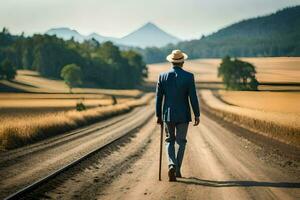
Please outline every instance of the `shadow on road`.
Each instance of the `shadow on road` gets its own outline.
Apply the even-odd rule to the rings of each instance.
[[[208,180],[200,179],[193,177],[189,177],[191,178],[179,178],[178,177],[177,182],[188,184],[199,185],[203,186],[216,187],[268,187],[287,188],[300,188],[300,183],[294,182],[268,182],[264,181],[260,182],[256,181],[220,181]]]

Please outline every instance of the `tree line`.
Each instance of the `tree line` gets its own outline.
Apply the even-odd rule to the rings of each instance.
[[[150,63],[165,62],[165,57],[169,54],[172,49],[180,49],[187,53],[191,59],[196,58],[222,58],[228,55],[235,57],[260,57],[293,56],[300,56],[300,6],[296,6],[281,10],[273,14],[266,16],[254,18],[236,23],[207,36],[202,36],[201,38],[189,41],[184,41],[177,44],[171,44],[161,48],[149,47],[144,49],[136,48],[139,53],[142,54],[146,63]]]
[[[117,46],[110,42],[100,43],[93,39],[79,43],[71,39],[66,41],[55,36],[36,34],[30,37],[25,37],[24,34],[17,36],[11,35],[7,29],[3,28],[2,32],[0,32],[0,64],[7,60],[9,61],[11,68],[20,69],[26,69],[38,71],[42,76],[60,79],[62,70],[64,66],[72,64],[80,66],[81,72],[81,79],[84,86],[92,87],[115,88],[133,88],[139,85],[147,75],[147,69],[141,55],[132,50],[121,51]]]

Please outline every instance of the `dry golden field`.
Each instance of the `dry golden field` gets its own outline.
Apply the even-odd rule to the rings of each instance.
[[[281,113],[300,114],[300,92],[268,92],[262,91],[264,92],[250,91],[233,91],[220,90],[218,93],[221,99],[226,102],[240,107],[242,108],[246,108],[268,112],[277,112]]]
[[[221,91],[216,94],[221,98],[221,100],[216,97],[211,90],[203,90],[200,92],[203,100],[208,107],[208,111],[211,111],[227,120],[254,130],[266,135],[267,136],[281,141],[287,143],[299,146],[300,144],[300,123],[299,100],[299,93],[295,93],[259,92],[241,92]]]
[[[257,73],[257,77],[258,81],[262,82],[283,83],[289,82],[290,83],[300,83],[300,57],[271,57],[269,58],[240,58],[243,60],[251,63],[256,66]],[[217,71],[219,64],[220,66],[221,59],[197,59],[193,60],[187,60],[184,66],[185,69],[195,74],[196,81],[201,82],[220,82],[221,80],[217,76]],[[158,74],[162,72],[170,69],[171,64],[166,62],[167,63],[152,64],[148,65],[149,74],[148,81],[153,82],[157,81]]]
[[[17,147],[52,135],[61,133],[102,119],[114,115],[123,113],[134,107],[145,103],[145,97],[138,99],[143,93],[138,90],[121,90],[105,89],[83,88],[74,88],[71,95],[68,88],[62,80],[53,80],[42,77],[36,72],[25,70],[19,70],[15,82],[10,82],[2,80],[0,84],[29,93],[0,93],[0,147],[9,148]],[[82,102],[88,108],[86,111],[78,112],[75,110],[77,102]],[[117,105],[112,105],[113,101],[111,96],[115,96],[117,100]]]
[[[65,112],[58,112],[42,114],[38,114],[30,116],[25,115],[23,116],[14,116],[10,117],[0,118],[0,148],[6,148],[4,149],[14,148],[46,138],[54,135],[63,133],[70,130],[75,129],[81,126],[89,124],[114,115],[123,113],[128,111],[134,107],[142,105],[147,103],[153,98],[153,94],[149,94],[144,95],[141,99],[133,99],[121,102],[115,105],[111,105],[90,109],[83,111],[79,112],[74,110]]]
[[[19,89],[27,92],[40,93],[69,93],[69,89],[66,85],[62,80],[54,80],[45,78],[40,76],[37,72],[33,71],[25,70],[18,70],[17,75],[14,82],[1,81],[1,83],[10,87]],[[140,91],[135,89],[133,90],[121,90],[107,89],[85,88],[74,88],[72,93],[83,94],[94,94],[111,95],[129,97],[138,97],[143,93]]]
[[[78,88],[73,89],[74,94],[69,94],[69,90],[62,80],[52,80],[41,77],[38,73],[31,71],[19,70],[15,82],[0,81],[9,86],[23,90],[32,93],[0,93],[0,146],[7,148],[17,147],[36,140],[56,134],[61,133],[112,115],[124,112],[137,105],[145,103],[134,99],[140,96],[142,92],[138,90],[116,90],[100,89]],[[251,120],[260,123],[262,127],[260,131],[273,130],[283,130],[281,134],[286,133],[291,130],[299,130],[300,126],[300,92],[242,92],[220,91],[218,94],[222,100],[228,103],[227,104],[214,97],[213,95],[203,91],[201,93],[207,104],[218,110],[222,113],[233,113],[235,120],[245,124],[249,123],[251,128],[255,128]],[[300,83],[300,58],[242,58],[245,60],[254,64],[257,68],[258,74],[257,73],[258,80],[262,82],[283,83]],[[220,80],[217,76],[217,68],[220,63],[221,59],[199,59],[195,60],[188,60],[185,65],[185,69],[194,73],[196,80],[201,84],[215,85],[220,88]],[[159,73],[166,71],[171,67],[169,63],[148,65],[149,73],[148,82],[156,82]],[[82,101],[89,109],[80,113],[75,111],[75,106],[78,101]],[[294,86],[278,85],[270,87],[285,90],[300,90],[300,86]],[[111,95],[116,95],[118,103],[116,106],[111,105],[112,101]],[[268,85],[263,85],[269,90]]]
[[[113,102],[111,96],[98,94],[45,94],[23,93],[0,93],[0,120],[5,118],[26,117],[36,115],[43,115],[48,113],[52,113],[64,111],[75,110],[76,106],[76,103],[81,102],[88,108],[91,108],[111,105]],[[123,103],[129,100],[132,100],[132,98],[124,98],[120,97],[116,99],[118,103]]]

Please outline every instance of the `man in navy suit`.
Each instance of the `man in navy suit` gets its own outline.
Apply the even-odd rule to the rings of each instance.
[[[195,119],[194,126],[198,125],[200,121],[200,113],[199,104],[195,87],[194,75],[193,74],[182,69],[184,62],[188,56],[179,50],[173,50],[171,54],[167,56],[167,60],[173,64],[173,67],[170,71],[160,74],[156,90],[156,109],[157,123],[162,125],[164,122],[166,133],[166,139],[165,141],[167,153],[169,170],[168,173],[169,177],[169,181],[176,181],[176,177],[181,177],[181,173],[180,170],[184,154],[186,143],[187,142],[186,138],[189,122],[192,121],[189,101],[192,107]],[[177,152],[175,154],[175,141],[179,147]]]

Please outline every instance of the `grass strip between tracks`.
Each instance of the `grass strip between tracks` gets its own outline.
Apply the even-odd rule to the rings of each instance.
[[[91,124],[108,118],[114,116],[128,112],[135,107],[145,105],[153,98],[153,94],[149,93],[138,99],[115,105],[113,105],[91,109],[84,111],[79,112],[77,111],[71,111],[52,114],[47,114],[43,116],[31,117],[27,118],[23,120],[11,120],[10,122],[0,125],[0,149],[11,149],[19,147],[36,142],[49,137],[67,132],[83,126]]]

